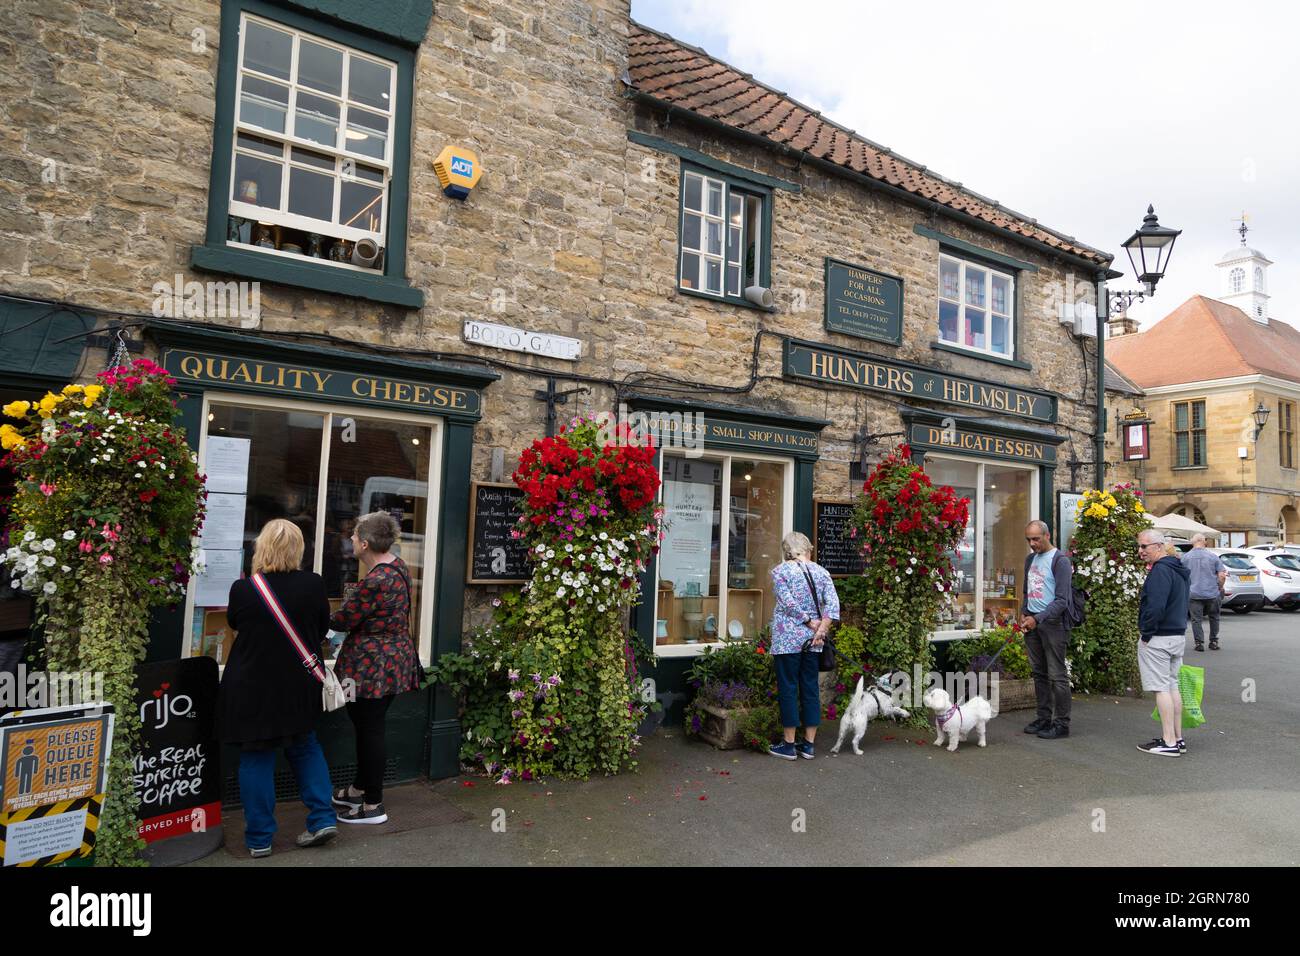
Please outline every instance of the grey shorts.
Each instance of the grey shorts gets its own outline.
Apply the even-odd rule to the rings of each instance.
[[[1182,665],[1186,640],[1185,634],[1175,635],[1153,636],[1149,642],[1138,641],[1138,661],[1143,691],[1176,691],[1179,687],[1179,672]]]

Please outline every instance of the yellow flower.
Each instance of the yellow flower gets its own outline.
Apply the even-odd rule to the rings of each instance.
[[[20,419],[26,416],[31,407],[31,403],[26,401],[15,401],[3,407],[3,414],[9,417]]]
[[[58,405],[62,403],[64,397],[48,392],[38,405],[38,408],[43,418],[50,418]]]
[[[1146,510],[1140,502],[1136,502],[1135,505],[1135,510],[1139,513],[1145,513]]]
[[[94,384],[84,387],[85,399],[83,403],[85,407],[89,408],[97,401],[104,390],[104,386]]]
[[[1113,495],[1107,494],[1102,502],[1108,507],[1115,507],[1117,504],[1117,502]]]
[[[1104,518],[1109,514],[1108,510],[1100,504],[1094,503],[1085,512],[1086,516],[1098,518]]]
[[[69,384],[62,389],[62,394],[66,396],[70,396],[83,391],[83,386],[76,384]]]
[[[25,446],[25,441],[15,428],[11,425],[5,424],[0,426],[0,448],[7,451]]]

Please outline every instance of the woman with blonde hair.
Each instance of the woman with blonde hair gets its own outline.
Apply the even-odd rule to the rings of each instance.
[[[318,649],[328,628],[330,609],[322,577],[300,569],[305,546],[301,530],[290,521],[276,518],[265,525],[256,539],[251,578],[241,579],[232,584],[227,611],[228,622],[237,634],[220,686],[218,720],[220,740],[240,747],[238,779],[245,820],[245,843],[254,858],[269,856],[276,827],[274,771],[278,752],[283,749],[309,812],[306,831],[296,839],[300,848],[324,844],[338,834],[328,766],[314,732],[322,708],[321,682],[305,667],[285,624],[312,654]]]
[[[802,757],[812,759],[815,755],[814,743],[821,712],[818,677],[818,658],[833,622],[839,620],[840,606],[833,580],[824,568],[811,561],[812,545],[806,535],[796,532],[784,536],[781,549],[786,560],[771,570],[775,604],[771,633],[771,653],[776,670],[779,702],[784,739],[769,748],[772,755],[792,760]],[[795,733],[801,724],[806,738],[796,746]]]
[[[351,824],[380,824],[388,819],[382,800],[385,763],[385,714],[397,694],[418,688],[418,663],[409,625],[412,602],[412,581],[407,565],[391,550],[402,534],[397,520],[386,512],[374,512],[358,518],[350,541],[364,577],[342,607],[328,621],[334,630],[349,632],[337,656],[336,671],[340,679],[353,681],[356,697],[346,705],[356,733],[357,773],[353,783],[333,793],[333,802],[340,810],[339,821]]]

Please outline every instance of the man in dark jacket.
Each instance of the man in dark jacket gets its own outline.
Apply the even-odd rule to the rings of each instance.
[[[1138,535],[1139,555],[1149,567],[1140,598],[1138,660],[1143,690],[1154,691],[1162,726],[1162,735],[1137,748],[1151,754],[1179,758],[1185,751],[1181,725],[1182,711],[1179,677],[1185,646],[1185,631],[1188,619],[1189,571],[1178,558],[1164,555],[1165,541],[1160,531],[1148,530]]]
[[[1034,682],[1037,706],[1037,718],[1023,730],[1044,739],[1068,738],[1072,697],[1065,661],[1069,642],[1070,602],[1072,598],[1072,564],[1069,558],[1052,544],[1049,529],[1044,522],[1036,520],[1026,525],[1025,536],[1031,552],[1025,559],[1023,579],[1025,583],[1021,625],[1025,630],[1026,649]]]

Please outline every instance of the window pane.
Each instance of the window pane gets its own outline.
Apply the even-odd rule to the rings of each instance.
[[[685,288],[699,289],[700,256],[696,253],[684,252],[682,260],[681,286]]]
[[[683,244],[687,249],[701,249],[702,220],[699,216],[691,214],[685,214],[683,220]]]
[[[236,492],[237,484],[229,484],[230,491],[210,493],[201,544],[207,559],[207,575],[250,575],[253,544],[262,527],[273,518],[286,518],[300,527],[305,543],[302,569],[313,569],[321,442],[325,416],[320,414],[213,404],[211,408],[212,421],[207,422],[207,461],[247,459],[246,482],[241,493]],[[225,617],[227,586],[216,588],[217,592],[206,596],[205,582],[196,579],[191,652],[196,656],[210,656],[225,664],[235,637]],[[211,475],[213,469],[205,465],[203,470]]]
[[[722,269],[720,260],[709,259],[705,261],[706,273],[705,279],[707,292],[722,293]]]
[[[703,182],[701,178],[693,174],[687,174],[684,183],[684,204],[687,209],[702,211],[702,200]]]
[[[940,296],[957,301],[960,297],[959,280],[959,265],[955,261],[947,259],[940,259]]]
[[[349,98],[354,101],[383,110],[391,110],[389,89],[392,68],[354,56],[350,56],[349,75]]]
[[[1175,405],[1175,428],[1182,431],[1188,427],[1188,407],[1186,403],[1179,403]]]
[[[739,227],[729,226],[727,230],[727,249],[726,258],[729,263],[739,263],[741,250],[741,237],[742,231]]]
[[[281,202],[282,164],[238,153],[235,158],[234,192],[231,199],[242,202],[279,210]]]
[[[379,232],[383,221],[383,189],[362,182],[344,180],[341,186],[340,203],[340,221],[342,225]]]
[[[1010,284],[1009,279],[994,274],[991,278],[991,285],[992,295],[991,308],[993,312],[1008,315],[1009,311],[1010,295],[1009,297]]]
[[[242,89],[239,118],[243,122],[279,133],[285,133],[289,94],[288,87],[245,75],[242,79]]]
[[[727,283],[726,294],[738,296],[741,294],[740,283],[740,267],[737,265],[728,265],[726,269]]]
[[[1026,470],[1006,468],[989,464],[985,466],[983,549],[983,621],[986,626],[996,626],[1016,620],[1016,612],[1021,598],[1028,596],[1020,593],[1023,559],[1025,555],[1024,529],[1031,517],[1032,473]]]
[[[733,192],[728,198],[728,217],[730,225],[739,227],[742,223],[744,202],[743,198],[740,194]]]
[[[722,217],[722,200],[723,188],[721,183],[709,180],[707,184],[708,196],[708,213],[713,216],[718,217]]]
[[[290,77],[293,38],[290,34],[253,21],[245,21],[243,25],[245,29],[244,46],[244,66],[287,81]]]
[[[1205,402],[1192,402],[1192,428],[1204,428]]]
[[[705,251],[712,255],[721,255],[723,250],[722,247],[722,223],[714,220],[706,220],[706,244]]]
[[[761,226],[762,198],[755,196],[745,196],[746,213],[743,242],[745,247],[742,285],[759,285],[761,273],[761,264],[758,260]]]
[[[972,266],[966,265],[966,296],[965,300],[967,304],[982,308],[985,304],[985,283],[986,277],[984,272]]]
[[[935,486],[951,486],[959,497],[969,497],[968,520],[964,536],[952,555],[953,566],[956,576],[954,590],[946,593],[946,601],[940,613],[940,630],[964,629],[978,626],[976,619],[976,563],[975,559],[976,485],[978,478],[978,466],[974,463],[938,458],[929,458],[924,467]]]
[[[311,172],[300,168],[292,168],[290,174],[290,183],[288,211],[295,214],[327,222],[333,221],[334,177]]]
[[[348,150],[380,159],[384,158],[388,132],[388,118],[383,116],[353,107],[348,108],[348,125],[345,146]]]
[[[785,467],[779,463],[732,458],[729,508],[728,583],[727,622],[719,622],[718,635],[723,639],[737,632],[739,637],[752,639],[759,629],[769,624],[775,601],[771,586],[771,570],[782,562],[781,543],[783,532]]]
[[[283,157],[283,146],[281,142],[245,133],[237,133],[237,147],[257,151],[278,158]]]
[[[993,351],[1003,354],[1009,354],[1010,350],[1007,334],[1008,318],[996,315],[991,315],[991,347]]]
[[[1177,465],[1181,467],[1189,466],[1189,434],[1184,432],[1176,435],[1176,451]]]
[[[1197,465],[1204,465],[1206,462],[1205,449],[1205,433],[1198,431],[1193,433],[1193,459],[1192,464]]]
[[[343,54],[341,50],[323,46],[304,39],[300,39],[298,70],[298,82],[305,86],[338,96],[342,95],[342,74]]]
[[[291,157],[295,162],[310,165],[317,168],[333,172],[335,168],[335,162],[334,157],[295,147],[291,149]]]
[[[336,102],[299,91],[297,99],[294,132],[298,137],[332,147],[336,146],[340,108]]]
[[[664,455],[662,497],[667,528],[658,558],[658,616],[656,643],[660,645],[706,642],[706,626],[711,626],[715,637],[718,626],[720,571],[720,535],[723,462],[720,458],[688,459],[672,455]]]
[[[978,348],[985,348],[985,313],[971,308],[966,309],[966,344]]]
[[[958,342],[958,330],[959,308],[956,304],[939,301],[939,333],[941,341]]]
[[[412,577],[411,634],[416,637],[427,577],[430,573],[425,536],[429,507],[428,462],[432,431],[425,426],[353,416],[347,419],[336,415],[330,437],[330,457],[325,496],[325,527],[321,571],[333,610],[341,606],[344,586],[360,579],[359,567],[350,540],[357,518],[376,511],[388,512],[397,520],[402,532],[390,551],[404,560]]]

